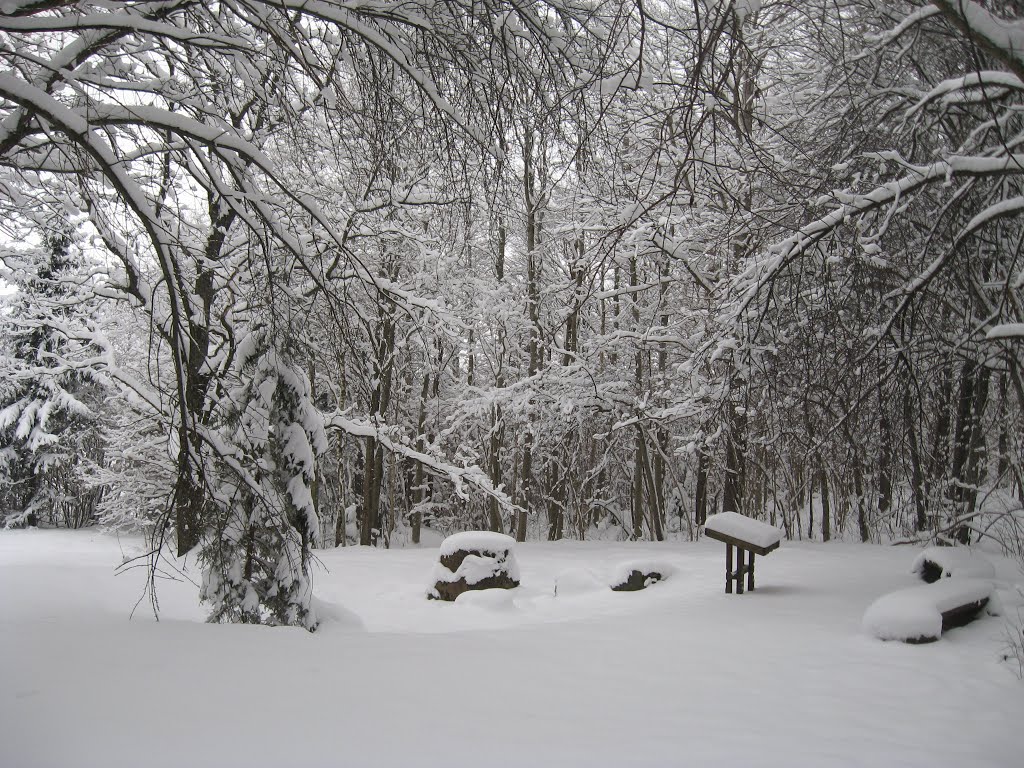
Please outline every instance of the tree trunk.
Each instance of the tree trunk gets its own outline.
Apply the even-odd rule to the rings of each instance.
[[[927,529],[927,507],[925,481],[919,445],[916,421],[911,404],[911,395],[909,388],[904,391],[903,404],[903,412],[907,435],[909,456],[911,461],[911,478],[912,494],[915,511],[915,531],[922,532]]]
[[[411,520],[412,534],[412,544],[419,544],[421,539],[422,519],[422,506],[427,499],[423,462],[417,462],[416,466],[413,490],[417,496]],[[425,449],[426,409],[427,398],[430,390],[430,375],[428,371],[423,377],[417,425],[417,450],[422,453]]]
[[[708,460],[706,451],[702,448],[698,448],[698,464],[696,476],[695,501],[695,525],[699,527],[706,523],[708,502],[707,493],[708,467]]]
[[[821,529],[823,542],[828,542],[831,538],[831,507],[829,495],[829,489],[827,471],[822,467],[819,477],[819,485],[822,502]]]
[[[867,518],[867,511],[864,501],[863,472],[860,463],[855,459],[853,470],[854,495],[857,513],[858,531],[862,542],[868,542],[870,533]]]
[[[997,473],[998,482],[1002,485],[1010,478],[1010,450],[1009,431],[1012,411],[1008,404],[1007,371],[1002,371],[998,378],[998,394],[999,400],[997,421],[998,427],[997,450],[998,454]]]
[[[644,515],[643,498],[643,486],[642,447],[643,437],[642,432],[638,427],[635,442],[633,476],[631,497],[632,523],[632,539],[639,540],[643,535],[643,519]]]
[[[180,449],[178,475],[176,481],[173,498],[174,519],[178,557],[183,557],[199,543],[201,537],[202,525],[205,515],[206,494],[204,489],[194,481],[196,474],[188,465],[188,447]]]
[[[726,438],[726,467],[723,492],[722,511],[730,511],[742,513],[742,506],[745,482],[745,453],[746,425],[747,419],[745,413],[736,408],[735,404],[729,403],[729,428]]]
[[[977,496],[978,471],[980,455],[983,451],[984,439],[981,432],[983,415],[987,403],[990,377],[990,368],[969,360],[962,368],[961,383],[957,406],[957,420],[953,450],[951,499],[953,503],[953,517],[962,521],[953,532],[959,543],[970,544],[970,528],[966,521],[974,513]]]
[[[809,516],[807,534],[809,540],[813,540],[814,516],[814,496],[815,474],[809,471],[808,490],[808,512]]]
[[[526,130],[523,151],[524,166],[523,173],[524,197],[526,213],[527,287],[527,313],[529,321],[529,354],[528,377],[535,377],[541,363],[540,334],[540,306],[539,201],[536,186],[538,175],[534,154],[534,138],[531,130]],[[533,415],[531,411],[524,439],[520,480],[520,509],[516,529],[516,539],[521,542],[526,540],[528,519],[532,502],[533,462],[532,450],[534,437],[532,429]]]
[[[880,378],[878,389],[879,421],[880,445],[878,467],[878,509],[881,516],[890,511],[892,500],[892,457],[891,444],[892,440],[891,427],[886,408],[886,403],[883,398],[883,392]]]

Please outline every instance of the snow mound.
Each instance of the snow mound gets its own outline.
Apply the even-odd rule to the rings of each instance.
[[[970,549],[961,547],[930,547],[918,554],[911,567],[911,572],[930,583],[942,578],[956,577],[961,578],[995,579],[995,569],[991,562],[982,555]]]
[[[742,540],[763,548],[770,547],[777,544],[781,541],[782,531],[775,527],[734,512],[724,512],[708,516],[705,525],[705,531],[711,531]]]
[[[311,605],[319,620],[321,630],[329,624],[342,628],[354,630],[366,630],[363,622],[358,615],[339,604],[321,599],[315,596],[311,600]]]
[[[633,591],[645,588],[655,583],[668,579],[675,571],[675,567],[663,561],[647,560],[640,561],[626,561],[619,564],[610,571],[607,586],[619,591]]]
[[[586,568],[567,568],[557,573],[554,582],[554,596],[559,597],[591,593],[605,590],[608,586],[593,570]]]
[[[444,539],[440,546],[440,557],[448,556],[460,551],[499,553],[504,552],[513,552],[515,545],[515,539],[507,535],[495,532],[483,531],[468,531],[451,535]]]
[[[870,605],[864,615],[863,627],[866,632],[882,640],[897,640],[913,643],[931,642],[938,639],[943,630],[967,623],[977,612],[973,610],[959,613],[958,609],[985,603],[992,597],[994,587],[991,582],[980,579],[948,579],[931,584],[923,585],[897,591],[883,596]]]
[[[493,611],[507,611],[516,609],[513,600],[515,594],[512,590],[504,589],[487,589],[485,590],[466,591],[457,596],[455,600],[455,605],[473,607]]]

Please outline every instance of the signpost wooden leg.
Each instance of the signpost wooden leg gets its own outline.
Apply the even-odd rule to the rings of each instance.
[[[733,579],[732,575],[733,565],[733,546],[730,544],[726,544],[726,585],[725,590],[727,594],[731,594],[733,591]]]
[[[704,529],[707,537],[726,544],[726,594],[741,594],[755,591],[755,561],[757,555],[766,555],[778,548],[781,537],[780,532],[775,528],[744,517],[736,513],[720,513],[721,522],[715,523],[716,516],[710,517]]]
[[[747,551],[741,548],[737,548],[738,560],[736,571],[736,594],[743,594],[744,590],[744,572],[745,556]]]

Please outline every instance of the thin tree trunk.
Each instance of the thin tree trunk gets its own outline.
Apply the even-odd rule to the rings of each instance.
[[[903,404],[903,413],[907,434],[909,455],[911,462],[911,476],[912,494],[915,511],[915,528],[919,533],[927,530],[927,508],[925,482],[917,432],[916,421],[911,404],[911,396],[909,388],[904,391]]]
[[[699,527],[706,523],[708,502],[707,493],[708,469],[708,459],[706,451],[702,448],[698,448],[698,464],[696,477],[695,500],[695,525]]]
[[[641,431],[638,427],[635,442],[632,490],[631,494],[632,526],[632,538],[638,540],[642,538],[643,532],[643,519],[644,515],[643,502],[643,490],[642,447],[643,437]]]
[[[880,379],[878,387],[879,422],[880,444],[878,471],[878,509],[881,516],[891,509],[893,491],[892,486],[892,453],[891,448],[892,432]]]
[[[532,131],[527,130],[524,144],[524,167],[523,171],[524,197],[526,208],[527,294],[527,311],[530,328],[528,377],[532,378],[538,372],[541,361],[540,336],[540,292],[539,215],[539,201],[536,187],[537,173],[535,169],[534,142]],[[534,437],[532,427],[533,413],[530,414],[524,439],[520,484],[521,509],[516,526],[516,539],[521,542],[526,540],[528,517],[532,504],[533,458],[532,453]]]
[[[808,490],[808,512],[809,516],[807,533],[808,539],[813,540],[814,520],[814,496],[815,474],[809,471]]]
[[[831,538],[831,507],[829,493],[828,476],[826,470],[821,468],[819,478],[819,485],[822,502],[822,511],[821,522],[822,538],[823,542],[828,542]]]
[[[957,403],[957,420],[953,447],[951,500],[953,504],[952,518],[963,520],[973,512],[976,499],[975,470],[977,459],[976,445],[978,440],[976,432],[980,433],[981,420],[987,400],[990,371],[986,366],[968,360],[962,367],[960,387]],[[970,529],[966,521],[956,527],[952,534],[964,545],[970,542]]]
[[[742,513],[742,506],[745,482],[745,447],[747,418],[745,412],[742,412],[730,403],[729,408],[729,430],[726,436],[726,467],[723,492],[722,510]]]

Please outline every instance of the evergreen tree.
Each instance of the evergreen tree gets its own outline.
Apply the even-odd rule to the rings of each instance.
[[[327,439],[322,416],[312,402],[310,382],[304,373],[268,342],[268,335],[262,329],[254,331],[240,344],[234,388],[229,394],[223,436],[223,454],[235,457],[220,480],[213,515],[213,533],[202,549],[205,570],[201,597],[212,605],[210,621],[298,625],[314,630],[318,621],[312,606],[309,573],[310,550],[319,535],[319,522],[312,492],[317,457],[327,450]]]
[[[3,524],[8,527],[36,526],[42,522],[78,528],[93,521],[98,490],[86,488],[82,473],[87,462],[101,459],[103,446],[96,427],[96,388],[83,373],[66,364],[66,356],[74,347],[62,329],[76,312],[83,312],[64,281],[75,266],[73,236],[67,229],[45,236],[42,247],[30,249],[20,255],[8,254],[8,276],[18,290],[11,311],[0,319],[5,347],[1,365],[4,373],[0,387],[0,493],[6,513]]]

